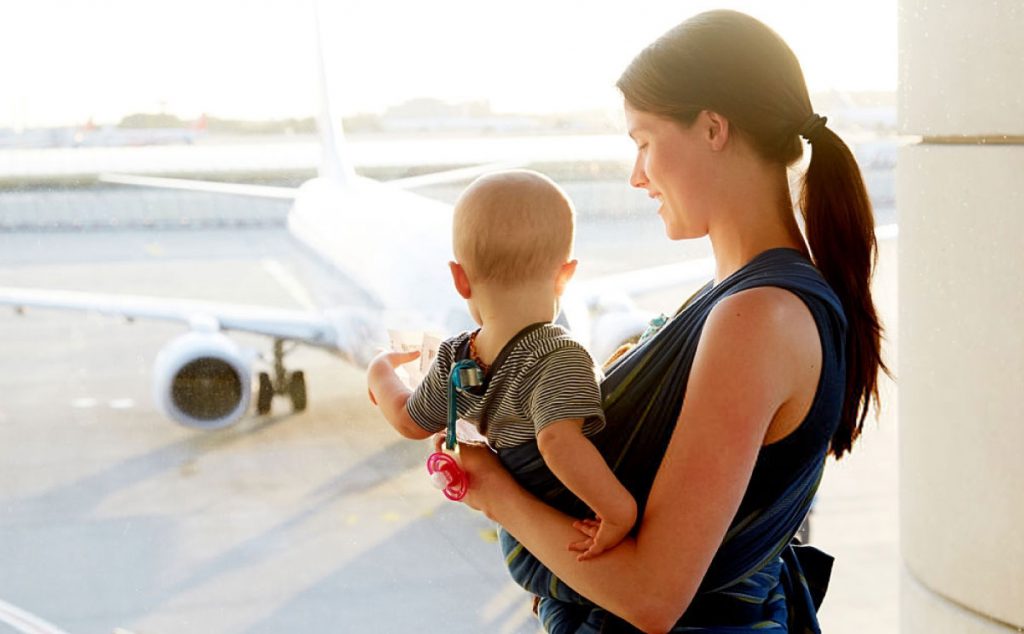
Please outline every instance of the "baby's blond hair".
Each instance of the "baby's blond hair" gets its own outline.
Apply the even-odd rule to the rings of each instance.
[[[493,282],[512,285],[535,281],[554,275],[559,266],[571,259],[573,242],[575,210],[566,193],[547,176],[528,170],[512,170],[488,174],[477,179],[464,191],[455,204],[453,227],[453,247],[455,256],[473,282]]]

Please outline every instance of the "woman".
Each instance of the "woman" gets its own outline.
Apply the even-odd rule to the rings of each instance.
[[[825,554],[796,551],[789,543],[810,505],[828,453],[840,458],[857,439],[871,400],[877,401],[881,329],[868,288],[875,254],[872,213],[861,176],[849,149],[812,110],[798,61],[778,35],[752,17],[727,10],[697,15],[666,33],[635,58],[616,84],[624,94],[627,125],[638,151],[630,182],[657,200],[668,238],[675,240],[710,236],[716,263],[715,279],[693,297],[654,337],[638,346],[611,368],[602,389],[607,418],[620,423],[605,438],[605,454],[641,505],[640,519],[631,537],[598,558],[577,561],[599,523],[574,519],[525,493],[485,449],[465,447],[460,458],[473,483],[465,502],[502,524],[505,554],[518,581],[541,597],[540,615],[549,631],[622,631],[819,632],[815,614],[832,562]],[[803,136],[812,151],[800,198],[806,243],[793,213],[786,169],[801,157]]]

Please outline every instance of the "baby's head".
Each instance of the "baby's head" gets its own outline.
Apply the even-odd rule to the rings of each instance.
[[[492,173],[478,178],[464,191],[455,204],[453,227],[453,243],[454,255],[472,283],[491,286],[512,287],[555,280],[561,267],[571,259],[574,230],[574,207],[565,192],[546,176],[526,169]]]

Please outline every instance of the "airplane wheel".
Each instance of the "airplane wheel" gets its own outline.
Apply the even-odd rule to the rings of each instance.
[[[289,381],[289,394],[295,412],[300,412],[305,410],[307,406],[307,391],[303,371],[296,371],[291,374]]]
[[[268,414],[271,409],[271,405],[274,394],[274,389],[269,374],[265,372],[260,372],[258,376],[259,382],[257,397],[256,410],[257,415],[262,416]]]

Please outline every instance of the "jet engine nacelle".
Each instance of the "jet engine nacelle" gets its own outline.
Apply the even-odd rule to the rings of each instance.
[[[586,298],[573,292],[567,292],[562,301],[562,313],[559,318],[559,323],[568,327],[577,339],[585,344],[596,362],[601,365],[624,343],[634,341],[642,335],[650,323],[651,315],[638,309],[631,299],[626,295],[607,294],[596,297]]]
[[[594,318],[591,327],[591,337],[590,350],[596,362],[602,364],[623,344],[636,341],[644,332],[650,323],[650,315],[637,310],[616,310],[605,312]]]
[[[154,370],[154,394],[156,402],[168,417],[186,426],[209,430],[228,426],[239,420],[250,404],[252,371],[251,360],[235,343],[219,332],[204,332],[194,331],[172,340],[157,355]]]

